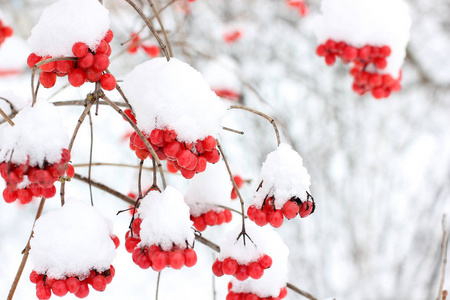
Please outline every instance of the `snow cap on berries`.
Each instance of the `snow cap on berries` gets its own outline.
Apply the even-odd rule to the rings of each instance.
[[[78,42],[84,42],[91,50],[95,50],[107,33],[108,32],[110,23],[108,10],[97,0],[59,0],[45,9],[42,14],[38,22],[32,30],[31,36],[28,40],[28,44],[32,52],[39,56],[50,56],[54,57],[61,56],[73,56],[72,49],[73,45]]]
[[[29,106],[20,111],[14,119],[15,127],[5,123],[0,130],[0,161],[10,161],[18,164],[25,163],[29,157],[29,166],[42,166],[45,160],[50,163],[60,162],[62,149],[66,147],[69,141],[69,137],[66,129],[63,125],[60,113],[54,105],[44,100],[39,100],[33,107]]]
[[[260,176],[262,183],[254,195],[252,203],[259,209],[267,196],[275,198],[275,205],[276,209],[281,209],[288,200],[293,197],[298,197],[301,199],[306,200],[310,184],[310,175],[303,165],[303,161],[299,154],[295,151],[287,144],[281,143],[278,149],[268,154],[265,162],[264,162],[260,172]]]
[[[189,208],[183,200],[183,194],[173,187],[169,186],[161,193],[157,191],[151,191],[146,197],[142,199],[139,209],[140,218],[142,219],[140,234],[141,241],[140,246],[160,245],[163,250],[168,251],[173,248],[173,243],[181,248],[186,248],[186,240],[190,246],[193,244],[195,237],[192,227],[193,223],[190,219]]]
[[[136,116],[137,124],[140,129],[149,134],[155,128],[160,129],[169,128],[175,130],[178,135],[177,140],[181,142],[193,142],[204,139],[209,135],[217,138],[222,118],[226,110],[225,106],[211,90],[200,73],[189,65],[173,57],[168,61],[164,58],[155,58],[139,65],[124,78],[122,88],[127,96]]]
[[[226,205],[230,203],[230,192],[232,189],[231,181],[224,162],[220,161],[217,163],[208,165],[207,169],[203,172],[198,174],[190,180],[190,187],[185,197],[185,202],[190,206],[190,214],[195,217],[199,216],[211,210],[218,212],[223,211],[223,208],[218,207],[218,205]]]
[[[30,255],[34,265],[34,270],[39,274],[45,274],[52,278],[61,279],[67,276],[87,277],[92,269],[101,272],[109,269],[112,262],[115,257],[115,246],[110,237],[110,231],[107,223],[105,219],[96,208],[84,202],[74,199],[69,198],[63,207],[49,212],[39,218],[36,222],[34,229],[34,234],[31,240],[31,246]]]
[[[272,259],[272,266],[264,270],[264,274],[260,279],[256,279],[249,278],[244,281],[240,281],[233,277],[231,278],[232,286],[231,292],[239,293],[250,293],[258,295],[260,298],[269,297],[276,297],[280,294],[280,289],[286,286],[288,273],[287,271],[289,250],[280,237],[274,230],[268,227],[258,227],[250,222],[246,222],[246,231],[255,243],[257,251],[263,248],[264,254],[269,255]],[[236,239],[237,235],[240,231],[240,227],[236,230],[234,230],[234,239],[228,239],[233,236],[227,236],[227,246],[221,244],[221,252],[219,258],[225,253],[230,254],[234,257],[238,256],[242,257],[251,254],[251,250],[254,246],[252,242],[246,239],[247,249],[237,249],[238,245],[243,246],[241,239],[236,243]]]
[[[322,14],[318,19],[316,26],[316,34],[320,44],[324,43],[329,39],[339,42],[342,41],[353,46],[358,48],[368,45],[381,47],[388,45],[391,49],[391,55],[387,57],[387,67],[380,73],[387,73],[397,78],[406,54],[406,48],[409,38],[409,30],[411,25],[411,21],[407,4],[402,0],[361,0],[357,1],[349,0],[323,0],[321,7]]]

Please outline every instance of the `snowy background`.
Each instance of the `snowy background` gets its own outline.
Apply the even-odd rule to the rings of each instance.
[[[440,274],[442,213],[449,214],[450,142],[450,70],[449,1],[408,1],[413,22],[403,72],[403,89],[386,100],[378,101],[369,96],[360,97],[351,91],[351,80],[347,67],[339,63],[330,69],[316,54],[315,22],[319,14],[320,1],[309,1],[310,15],[302,17],[282,1],[258,0],[198,0],[192,3],[177,1],[161,14],[176,57],[201,71],[213,88],[228,88],[243,94],[239,103],[260,110],[276,119],[283,139],[299,152],[311,176],[311,192],[316,201],[316,213],[304,219],[295,218],[276,230],[290,249],[288,281],[320,298],[379,300],[404,299],[436,299]],[[43,9],[53,1],[0,1],[0,18],[14,29],[15,35],[0,46],[0,71],[10,70],[20,74],[0,76],[0,96],[16,102],[31,101],[30,72],[26,65],[28,51],[26,42]],[[257,184],[259,170],[267,154],[275,149],[276,141],[272,126],[264,119],[243,111],[229,110],[222,125],[246,132],[243,136],[225,131],[221,132],[221,141],[234,173],[252,181],[241,190],[248,206]],[[128,208],[128,204],[94,188],[94,204],[114,225],[114,233],[122,240],[114,263],[117,275],[103,293],[91,291],[90,299],[152,299],[155,293],[157,273],[151,270],[142,270],[134,264],[122,244],[131,217],[127,212],[116,216],[117,211]],[[210,267],[218,255],[202,244],[195,243],[199,260],[196,267],[162,271],[159,299],[215,299],[225,299],[228,277],[213,278]],[[21,259],[21,252],[27,242],[38,205],[37,201],[25,206],[0,202],[0,298],[5,300]],[[129,149],[125,136],[131,129],[110,107],[99,106],[99,116],[94,116],[94,162],[120,163],[138,165],[137,158]],[[144,26],[142,21],[125,1],[105,0],[104,4],[110,12],[111,28],[114,33],[110,70],[119,81],[138,64],[149,58],[142,50],[131,56],[121,44]],[[138,169],[101,166],[93,168],[92,178],[124,193],[137,192]],[[58,78],[56,86],[50,90],[40,89],[39,96],[52,102],[83,99],[94,88],[91,83],[79,88],[66,87],[68,78]],[[87,123],[82,126],[74,146],[72,161],[74,165],[87,163],[89,159],[89,127]],[[27,280],[33,266],[28,262],[14,299],[35,299],[35,286]],[[239,222],[235,214],[232,224],[207,228],[203,235],[217,243]],[[89,203],[89,190],[86,184],[74,180],[66,185],[66,193]],[[84,107],[61,107],[65,125],[71,133]],[[167,175],[169,183],[186,192],[189,184],[179,175]],[[222,35],[233,30],[242,30],[242,37],[231,44],[225,42]],[[44,212],[59,207],[59,198],[47,200]],[[156,41],[146,28],[140,35],[156,45]],[[145,172],[143,186],[151,186],[151,172]],[[290,290],[287,299],[305,299]],[[120,101],[120,96],[114,92],[106,92],[112,100]],[[87,174],[87,167],[75,167],[77,173]],[[145,13],[151,14],[147,2],[142,0]],[[160,9],[169,1],[155,1]],[[1,108],[9,107],[0,101]],[[69,294],[66,299],[77,299]]]

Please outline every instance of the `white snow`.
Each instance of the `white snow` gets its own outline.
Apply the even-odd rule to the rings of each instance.
[[[19,112],[13,121],[16,125],[12,127],[8,124],[3,124],[0,128],[0,161],[11,161],[18,164],[26,162],[28,157],[30,166],[42,165],[45,160],[50,163],[58,162],[61,158],[62,149],[67,147],[69,140],[67,129],[62,125],[63,123],[60,113],[56,107],[44,100],[38,100],[34,107],[28,106]],[[14,151],[12,157],[11,156],[12,151]]]
[[[0,90],[0,108],[8,115],[12,114],[11,105],[12,105],[15,110],[18,111],[25,107],[26,103],[25,99],[18,95],[14,92],[10,90]],[[0,121],[3,121],[4,119],[1,115],[0,117]],[[3,99],[7,99],[10,103],[9,103]]]
[[[190,187],[185,196],[185,201],[190,208],[190,214],[195,217],[197,217],[211,210],[218,212],[225,210],[217,206],[220,205],[226,206],[231,203],[230,192],[231,194],[232,186],[224,161],[220,161],[215,164],[208,164],[207,168],[204,172],[197,174],[189,181]]]
[[[13,35],[5,40],[0,49],[0,74],[3,72],[16,72],[18,73],[23,70],[27,67],[26,61],[29,54],[28,46],[24,40],[18,37]]]
[[[220,89],[229,90],[238,93],[241,91],[241,83],[236,75],[237,71],[237,67],[234,61],[228,57],[224,56],[221,56],[216,59],[207,63],[202,69],[202,73],[205,79],[211,87],[212,89],[217,90],[222,90]]]
[[[84,277],[88,276],[91,268],[101,272],[109,269],[115,256],[115,247],[113,242],[110,237],[110,231],[107,223],[105,219],[96,208],[86,203],[79,200],[68,198],[64,206],[58,209],[53,210],[43,215],[38,219],[34,228],[34,235],[31,241],[31,245],[30,256],[34,266],[34,270],[40,274],[46,273],[49,277],[59,279],[69,276],[75,276]]]
[[[39,56],[73,56],[72,47],[76,42],[83,42],[88,45],[91,50],[95,50],[108,31],[110,23],[108,10],[97,0],[59,0],[46,8],[43,12],[38,22],[32,30],[31,36],[28,40],[28,44],[32,52]]]
[[[186,248],[186,241],[192,246],[195,238],[193,227],[193,223],[190,219],[189,208],[183,200],[183,196],[178,190],[168,185],[167,188],[161,193],[157,191],[151,191],[146,197],[142,199],[139,209],[139,215],[142,220],[140,235],[141,241],[140,246],[160,245],[163,250],[168,251],[173,248],[173,243],[183,249]]]
[[[359,48],[365,45],[380,46],[387,45],[391,47],[392,53],[387,59],[388,65],[381,73],[388,73],[397,78],[406,54],[406,48],[409,38],[409,30],[411,26],[411,20],[407,4],[402,0],[323,0],[321,7],[322,15],[318,18],[316,26],[316,33],[319,43],[325,43],[328,39],[332,39],[337,42],[342,41]]]
[[[138,127],[149,134],[155,128],[162,129],[166,127],[173,129],[178,133],[177,141],[185,142],[193,142],[204,139],[209,135],[217,137],[220,129],[221,120],[226,108],[205,81],[200,73],[187,64],[175,58],[171,58],[169,62],[163,57],[153,59],[139,65],[124,78],[122,88],[135,112]]]
[[[246,230],[257,246],[258,250],[263,249],[265,254],[269,255],[272,259],[272,266],[264,271],[263,276],[257,280],[250,278],[244,281],[240,281],[233,277],[231,278],[232,286],[231,292],[240,293],[252,293],[257,295],[262,298],[265,297],[278,297],[281,288],[286,286],[288,271],[288,260],[289,250],[278,234],[274,230],[269,227],[259,227],[250,222],[246,222]],[[232,246],[234,248],[233,257],[237,255],[244,256],[245,252],[242,248],[243,242],[239,240],[238,244],[242,246]],[[219,259],[222,255],[222,252],[226,253],[231,250],[230,244],[226,246],[222,244]],[[233,233],[235,242],[237,235],[235,234],[240,232],[240,225]],[[247,248],[252,244],[247,238]],[[232,235],[226,237],[228,238],[233,237]],[[233,243],[233,240],[228,241]]]
[[[275,197],[275,205],[276,209],[281,209],[286,202],[291,198],[295,196],[303,200],[306,200],[310,184],[310,175],[303,165],[303,161],[299,154],[295,151],[287,144],[281,143],[278,149],[268,154],[266,160],[261,168],[259,183],[262,179],[263,183],[260,189],[255,192],[252,203],[259,209],[267,195]]]

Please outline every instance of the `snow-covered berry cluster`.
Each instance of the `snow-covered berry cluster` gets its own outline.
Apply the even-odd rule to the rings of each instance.
[[[50,299],[52,294],[61,297],[71,293],[80,298],[86,298],[89,294],[89,284],[95,290],[101,292],[105,290],[107,285],[111,283],[115,273],[115,268],[111,265],[109,269],[102,272],[98,272],[95,270],[91,270],[88,277],[83,279],[76,276],[72,276],[59,279],[51,278],[44,274],[39,274],[33,270],[30,275],[30,281],[36,285],[36,295],[39,300],[45,300]]]
[[[315,206],[314,200],[309,191],[310,177],[306,169],[303,165],[303,161],[299,154],[292,149],[289,145],[281,143],[277,150],[269,153],[260,171],[261,182],[254,195],[252,204],[248,207],[247,214],[250,220],[254,221],[257,225],[262,226],[269,224],[277,228],[283,224],[284,218],[291,219],[299,215],[303,218],[314,212]]]
[[[305,16],[309,14],[309,9],[305,2],[302,0],[286,0],[286,5],[290,8],[297,10],[298,12],[301,16]]]
[[[159,57],[161,52],[160,49],[157,45],[154,45],[148,44],[142,41],[139,35],[139,34],[133,32],[131,35],[131,40],[128,46],[127,47],[127,52],[130,54],[136,54],[139,48],[142,48],[144,52],[152,58]]]
[[[66,175],[71,178],[74,176],[74,170],[73,166],[69,164],[70,158],[70,152],[66,149],[62,149],[61,158],[59,162],[51,163],[45,161],[39,166],[37,165],[31,166],[28,158],[27,163],[17,164],[5,161],[0,162],[0,172],[2,177],[6,183],[6,187],[3,192],[3,197],[6,203],[11,203],[18,199],[22,205],[31,202],[33,197],[39,197],[52,198],[56,193],[56,189],[54,183]]]
[[[140,202],[139,210],[134,210],[135,212],[130,230],[126,233],[125,249],[132,254],[132,259],[140,268],[145,269],[151,268],[156,271],[160,271],[167,267],[175,269],[179,269],[184,266],[191,267],[195,265],[197,261],[197,255],[190,245],[193,245],[194,235],[192,228],[192,223],[189,219],[189,208],[184,202],[181,193],[172,187],[168,187],[163,193],[156,191],[152,191],[145,197]]]
[[[4,24],[3,23],[1,19],[0,22],[0,46],[1,46],[3,42],[4,42],[6,38],[11,37],[13,33],[13,29],[11,27]]]
[[[272,264],[272,258],[268,255],[264,254],[264,255],[257,259],[256,261],[250,262],[247,264],[241,264],[236,261],[233,257],[228,257],[222,260],[216,259],[212,267],[213,272],[216,276],[220,277],[224,275],[233,275],[237,280],[243,281],[249,278],[258,279],[262,277],[264,273],[264,270],[270,268]]]
[[[102,88],[106,90],[113,90],[116,85],[116,81],[113,75],[105,72],[110,63],[109,58],[111,52],[111,48],[109,44],[114,36],[110,29],[95,50],[90,48],[85,43],[81,42],[75,43],[72,48],[72,53],[76,60],[60,60],[46,63],[38,67],[41,71],[39,76],[39,80],[42,85],[47,88],[53,87],[56,82],[56,77],[63,77],[67,75],[69,83],[74,87],[78,87],[82,85],[86,82],[100,82]],[[51,58],[51,56],[41,57],[32,52],[27,59],[27,65],[31,68],[40,61]]]
[[[177,133],[171,129],[165,128],[163,129],[153,129],[150,134],[142,132],[158,156],[159,160],[167,160],[168,169],[172,172],[180,171],[183,177],[190,179],[197,173],[205,171],[208,162],[213,164],[218,162],[220,158],[220,154],[216,147],[216,140],[211,135],[202,140],[198,140],[195,144],[177,141]],[[147,158],[152,158],[151,154],[141,137],[134,131],[130,136],[130,147],[135,153],[138,158],[143,160]]]
[[[350,73],[354,78],[352,89],[361,96],[367,92],[371,92],[372,96],[377,99],[386,98],[390,96],[391,92],[397,92],[401,90],[401,72],[396,80],[389,74],[381,74],[379,73],[387,67],[387,59],[391,54],[391,49],[388,45],[380,47],[368,45],[358,48],[351,46],[344,42],[337,42],[330,39],[323,44],[320,44],[315,51],[317,55],[325,58],[326,64],[332,66],[335,62],[338,56],[345,64],[352,63]]]
[[[226,300],[279,300],[284,299],[287,295],[287,289],[286,287],[282,287],[279,292],[278,296],[274,297],[268,296],[270,297],[260,297],[256,294],[250,293],[236,293],[232,291],[231,291],[233,286],[231,281],[230,283],[229,281],[228,289],[228,293],[226,297]]]

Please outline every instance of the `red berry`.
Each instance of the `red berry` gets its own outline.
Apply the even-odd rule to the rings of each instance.
[[[384,46],[380,48],[380,56],[382,57],[386,57],[390,56],[391,52],[391,48],[388,46]]]
[[[167,168],[170,173],[177,173],[178,171],[178,169],[176,169],[172,161],[167,161]]]
[[[39,67],[42,71],[47,72],[51,72],[55,69],[56,65],[56,62],[52,61],[54,62],[49,62],[44,64]],[[44,59],[48,59],[52,57],[47,57]]]
[[[177,141],[174,141],[170,142],[162,148],[167,157],[171,158],[175,158],[179,155],[182,150],[182,144]]]
[[[254,221],[256,225],[260,226],[264,226],[268,223],[266,215],[263,210],[257,209],[254,215]]]
[[[354,47],[348,46],[344,48],[343,53],[343,58],[344,58],[349,61],[352,61],[356,59],[358,54],[358,50]]]
[[[258,262],[254,262],[250,264],[249,265],[247,270],[249,276],[254,279],[258,279],[262,277],[264,272],[264,270]]]
[[[154,58],[159,56],[161,51],[159,47],[155,45],[149,46],[142,45],[143,50],[151,57]]]
[[[212,266],[212,270],[215,276],[220,277],[224,275],[223,268],[222,270],[223,265],[224,264],[220,261],[216,259]]]
[[[181,268],[185,263],[185,257],[183,251],[179,250],[175,250],[175,251],[169,253],[169,263],[171,268],[176,269],[181,269]]]
[[[134,123],[136,124],[137,122],[133,113],[131,109],[125,109],[124,112],[133,122]],[[136,137],[137,133],[135,132],[134,131],[132,135],[134,134]],[[131,141],[131,137],[130,135],[130,139]]]
[[[103,54],[95,54],[94,57],[93,65],[92,66],[94,70],[98,71],[102,71],[106,70],[107,67],[108,69],[109,63],[109,59],[107,55]]]
[[[225,214],[222,210],[222,212],[217,213],[217,220],[216,225],[220,225],[224,223],[225,221]]]
[[[194,170],[189,170],[182,168],[180,171],[182,176],[187,179],[189,179],[193,178],[196,173]]]
[[[30,274],[30,280],[31,282],[36,284],[41,278],[42,280],[42,276],[36,273],[37,272],[33,270]]]
[[[374,62],[376,67],[379,69],[385,69],[387,65],[387,62],[385,58],[376,58]]]
[[[141,253],[137,259],[137,263],[139,267],[143,269],[147,269],[151,267],[152,266],[152,262],[148,256],[143,253]]]
[[[380,74],[374,73],[375,74],[371,74],[369,78],[369,85],[372,87],[377,87],[382,85],[382,76]]]
[[[335,55],[330,53],[325,56],[325,61],[328,66],[330,66],[334,64],[336,60],[336,56]]]
[[[266,269],[271,267],[272,265],[272,259],[269,255],[265,254],[258,260],[258,262],[263,269]]]
[[[132,253],[136,247],[137,245],[140,241],[141,240],[136,238],[130,237],[125,241],[125,247],[127,252]]]
[[[81,58],[85,56],[88,52],[88,47],[85,43],[79,42],[78,42],[74,44],[72,48],[72,52],[76,57]]]
[[[371,91],[372,95],[375,99],[380,99],[384,98],[384,93],[385,95],[384,89],[381,87],[377,87],[375,88]]]
[[[104,74],[101,76],[100,83],[102,88],[109,91],[113,90],[116,86],[116,81],[115,77],[111,74],[110,74],[106,73],[108,74]]]
[[[359,59],[363,61],[367,61],[369,59],[371,52],[371,47],[366,45],[367,46],[361,47],[363,48],[358,49],[358,55]]]
[[[28,56],[27,61],[27,63],[30,68],[33,68],[35,64],[42,60],[42,57],[38,56],[34,53],[32,53]]]
[[[281,210],[276,210],[271,212],[270,212],[267,218],[268,221],[273,227],[278,228],[283,224],[283,215]]]
[[[39,300],[46,300],[50,299],[52,293],[50,288],[48,286],[42,285],[38,285],[40,286],[36,286],[36,295]]]
[[[154,254],[152,258],[152,268],[156,271],[160,271],[164,269],[169,263],[169,260],[167,252],[163,251],[159,251]]]
[[[310,201],[307,201],[303,202],[300,208],[300,210],[299,214],[301,218],[303,218],[307,216],[313,212],[314,208],[314,203]]]
[[[56,188],[53,184],[51,187],[46,188],[42,188],[42,196],[48,199],[54,197],[56,193]]]
[[[215,148],[217,144],[215,138],[211,136],[207,136],[202,142],[203,149],[206,151],[211,151]]]
[[[192,249],[187,248],[187,249],[184,250],[185,262],[185,266],[187,267],[191,267],[195,265],[197,261],[197,257],[196,252]]]
[[[238,188],[241,188],[244,182],[244,181],[239,175],[235,175],[233,178]]]
[[[86,280],[84,280],[80,282],[80,286],[78,290],[75,294],[76,297],[80,298],[84,298],[88,296],[89,294],[89,288]]]
[[[207,165],[207,161],[203,156],[199,156],[198,158],[197,156],[197,164],[195,170],[196,173],[200,173],[206,170]]]
[[[285,287],[281,288],[280,293],[278,297],[278,298],[282,299],[286,297],[287,295],[287,289],[288,288]]]
[[[137,218],[133,220],[132,227],[133,233],[137,234],[138,235],[140,234],[142,219],[138,218]]]
[[[63,280],[58,280],[53,283],[51,288],[54,295],[61,297],[66,295],[68,293],[68,289],[65,281]]]
[[[335,50],[337,45],[336,42],[332,41],[334,40],[328,39],[330,40],[327,40],[325,44],[325,48],[328,50]]]
[[[104,38],[104,40],[108,43],[110,43],[112,40],[114,36],[113,32],[110,30],[109,29]]]
[[[184,168],[188,166],[191,162],[191,152],[188,150],[181,150],[177,156],[177,162],[180,166]]]
[[[217,163],[220,159],[220,155],[218,150],[216,149],[211,150],[213,151],[205,152],[203,155],[203,156],[206,160],[208,162],[213,164]]]
[[[104,40],[102,40],[95,51],[96,54],[105,54],[108,50],[108,42],[107,42]]]
[[[210,226],[216,225],[217,221],[217,214],[213,211],[208,211],[204,216],[205,223]]]
[[[164,134],[162,130],[158,129],[153,129],[150,135],[150,139],[151,143],[158,146],[165,143],[164,138]]]
[[[90,82],[98,82],[102,77],[102,72],[99,72],[95,70],[91,67],[90,67],[85,70],[86,75],[86,79]],[[106,89],[105,87],[104,89]]]
[[[253,294],[248,294],[246,295],[244,300],[260,300],[260,299],[257,295]]]
[[[120,243],[120,242],[119,238],[115,235],[111,235],[110,237],[114,244],[116,249],[119,247]]]
[[[41,72],[39,76],[39,82],[46,88],[50,88],[54,86],[56,82],[56,78],[57,78],[56,74],[52,72]]]
[[[238,264],[236,260],[232,258],[226,258],[222,263],[222,270],[224,274],[231,275],[235,274],[238,269]]]
[[[238,269],[234,275],[236,279],[242,281],[246,280],[249,276],[248,271],[248,269],[246,265],[239,265]]]
[[[73,61],[67,60],[63,60],[59,61],[56,61],[56,68],[58,71],[63,73],[67,73],[73,68],[75,63]]]
[[[283,206],[281,210],[284,215],[287,219],[291,219],[297,216],[298,212],[299,212],[299,208],[298,204],[294,201],[288,200]]]
[[[86,80],[86,74],[83,70],[76,68],[70,71],[68,75],[68,80],[71,85],[75,87],[79,87],[79,86],[83,85]]]
[[[92,67],[94,62],[94,55],[90,52],[89,52],[83,57],[78,59],[77,68],[84,69],[86,69]]]
[[[32,200],[33,195],[31,191],[28,189],[21,189],[17,191],[17,196],[21,204],[26,204],[31,202]]]
[[[17,192],[15,191],[11,192],[6,187],[3,191],[3,197],[6,203],[13,203],[17,198]]]
[[[207,225],[202,215],[198,217],[194,217],[193,220],[193,226],[199,231],[204,231],[206,229]]]
[[[150,156],[150,152],[146,149],[148,148],[143,149],[139,148],[136,148],[135,153],[138,158],[142,160],[144,160],[148,157]]]
[[[224,210],[225,222],[227,223],[231,222],[232,218],[232,214],[230,210]]]
[[[242,300],[241,298],[241,294],[238,294],[233,292],[229,292],[226,297],[226,300]]]
[[[316,49],[316,54],[321,57],[325,56],[327,53],[327,51],[324,45],[320,44],[322,45],[319,45]]]
[[[67,165],[67,169],[66,173],[68,177],[73,178],[73,177],[75,173],[74,167],[70,164]]]
[[[81,282],[75,277],[70,277],[66,279],[66,284],[67,288],[70,293],[74,293],[78,292],[79,288],[80,288]]]
[[[172,142],[176,139],[177,135],[177,133],[173,130],[172,130],[167,129],[163,130],[163,136],[164,140],[168,143]]]

